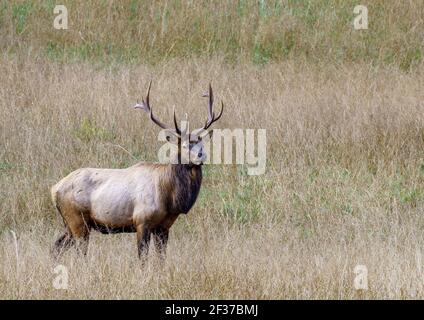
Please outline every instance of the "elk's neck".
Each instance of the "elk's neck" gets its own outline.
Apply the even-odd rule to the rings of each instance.
[[[202,178],[202,171],[201,166],[197,165],[178,164],[169,165],[170,174],[166,184],[170,191],[170,197],[167,202],[168,211],[174,213],[188,213],[188,212],[194,204],[197,198],[201,186]]]

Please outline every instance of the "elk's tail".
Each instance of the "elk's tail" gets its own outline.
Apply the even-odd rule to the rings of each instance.
[[[59,200],[58,197],[59,190],[62,185],[62,181],[60,181],[51,188],[51,197],[53,204],[57,210],[59,214],[63,220],[65,227],[67,225],[62,213],[60,206]]]

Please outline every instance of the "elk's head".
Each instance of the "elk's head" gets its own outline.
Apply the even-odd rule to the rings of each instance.
[[[221,110],[218,116],[216,118],[213,108],[213,103],[214,101],[212,88],[209,84],[209,92],[203,95],[204,97],[208,97],[208,106],[207,108],[208,116],[204,126],[188,133],[187,125],[182,131],[178,125],[174,107],[173,114],[173,120],[174,128],[166,125],[154,116],[149,101],[151,83],[150,81],[146,97],[142,99],[142,103],[137,103],[134,108],[143,110],[149,114],[152,121],[161,128],[166,130],[167,136],[167,140],[177,145],[178,147],[178,163],[200,165],[206,160],[207,156],[204,149],[203,139],[208,136],[212,136],[213,131],[208,131],[209,127],[221,117],[223,112],[224,106],[223,102],[221,102]]]

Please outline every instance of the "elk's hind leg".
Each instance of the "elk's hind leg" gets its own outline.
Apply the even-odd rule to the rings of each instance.
[[[53,250],[53,255],[55,259],[59,258],[61,255],[75,244],[75,240],[68,229],[64,232],[64,234],[59,237],[55,242]]]
[[[62,214],[66,224],[70,230],[70,234],[79,252],[86,256],[87,253],[89,241],[90,227],[90,218],[88,212],[82,212],[71,205],[62,208]]]
[[[73,237],[65,219],[62,213],[61,207],[56,203],[56,194],[54,194],[54,201],[56,208],[58,212],[62,218],[65,225],[65,232],[56,240],[52,249],[51,252],[55,260],[56,259],[57,259],[65,252],[70,248],[75,245],[75,241]]]

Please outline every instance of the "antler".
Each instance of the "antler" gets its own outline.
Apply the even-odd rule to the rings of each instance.
[[[209,92],[208,94],[204,94],[203,97],[209,97],[208,108],[208,118],[203,129],[206,130],[215,122],[221,118],[223,112],[224,106],[223,102],[221,100],[221,110],[218,116],[218,117],[215,118],[215,114],[213,110],[213,103],[214,101],[212,88],[210,83],[209,86]]]
[[[178,125],[178,122],[176,117],[175,108],[173,110],[173,115],[174,129],[166,125],[154,116],[149,102],[151,85],[151,81],[150,81],[146,97],[142,99],[142,102],[135,105],[134,108],[141,109],[150,114],[150,119],[156,124],[163,129],[169,130],[181,138],[182,133]],[[218,116],[216,118],[213,108],[214,99],[211,84],[209,84],[209,92],[202,97],[209,97],[208,106],[208,117],[204,127],[196,130],[195,129],[196,133],[206,130],[215,122],[221,118],[223,112],[224,106],[223,102],[221,100],[221,110]]]
[[[173,129],[169,127],[162,122],[153,115],[152,109],[150,105],[149,100],[151,86],[151,82],[150,80],[146,98],[144,99],[143,97],[141,105],[137,101],[137,104],[133,107],[136,109],[141,109],[148,113],[149,113],[150,117],[151,120],[156,124],[163,129],[171,130]],[[181,131],[179,127],[178,126],[176,116],[175,109],[174,107],[173,112],[175,130],[178,135],[181,135]]]

